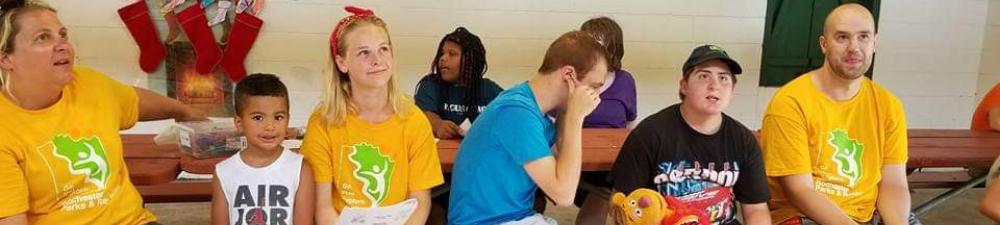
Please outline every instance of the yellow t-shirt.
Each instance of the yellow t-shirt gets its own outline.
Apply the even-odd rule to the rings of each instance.
[[[316,111],[309,119],[306,136],[301,148],[301,152],[312,166],[316,182],[325,183],[332,183],[333,189],[332,197],[334,206],[339,213],[345,206],[358,207],[368,207],[392,205],[407,199],[410,192],[429,189],[443,183],[443,178],[435,140],[428,119],[410,100],[406,116],[397,115],[384,122],[377,124],[371,124],[352,114],[348,116],[345,125],[341,127],[328,126],[322,116]]]
[[[60,99],[52,106],[39,110],[24,110],[5,97],[0,96],[0,113],[4,118],[0,120],[0,166],[0,218],[25,213],[30,224],[143,224],[157,220],[155,216],[143,208],[141,197],[129,179],[129,173],[124,163],[122,145],[119,130],[133,126],[138,120],[138,95],[132,87],[119,83],[96,71],[80,68],[75,68],[71,83],[64,88]]]
[[[860,92],[848,101],[838,102],[826,97],[813,83],[810,74],[804,74],[784,86],[776,93],[765,112],[761,134],[762,151],[772,197],[770,204],[772,211],[772,220],[777,223],[802,213],[789,203],[775,177],[798,174],[812,174],[815,189],[836,204],[853,220],[864,222],[871,220],[875,209],[882,166],[889,164],[905,164],[907,160],[907,130],[903,105],[894,95],[867,78],[863,78]]]

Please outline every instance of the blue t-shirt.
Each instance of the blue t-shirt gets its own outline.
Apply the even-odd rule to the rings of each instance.
[[[532,208],[537,187],[523,167],[527,163],[552,155],[551,148],[555,139],[555,125],[541,111],[527,82],[515,86],[501,93],[478,118],[461,144],[454,163],[448,218],[450,224],[493,224],[519,220],[535,214]]]

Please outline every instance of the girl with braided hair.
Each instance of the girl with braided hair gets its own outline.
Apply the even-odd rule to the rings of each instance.
[[[432,64],[430,73],[421,79],[417,86],[415,98],[416,103],[425,113],[431,123],[436,137],[443,139],[459,138],[465,132],[458,126],[467,118],[471,123],[503,89],[491,80],[483,77],[487,69],[487,65],[484,46],[478,37],[463,27],[459,27],[442,38]]]

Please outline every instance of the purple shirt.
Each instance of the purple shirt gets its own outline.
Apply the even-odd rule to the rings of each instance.
[[[583,127],[588,128],[625,128],[627,123],[636,119],[637,115],[636,89],[634,79],[629,72],[620,69],[615,72],[616,74],[613,82],[609,88],[600,94],[601,101],[594,111],[585,118]]]

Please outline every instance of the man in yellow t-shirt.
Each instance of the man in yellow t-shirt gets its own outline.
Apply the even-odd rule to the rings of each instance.
[[[826,19],[823,34],[819,39],[826,61],[821,68],[802,75],[784,86],[775,94],[764,115],[761,137],[766,170],[772,194],[772,220],[779,224],[843,224],[874,223],[875,211],[885,224],[920,224],[909,212],[910,200],[905,171],[907,156],[907,129],[903,106],[898,98],[863,75],[870,67],[876,42],[873,18],[868,10],[857,4],[845,4],[834,9]]]

